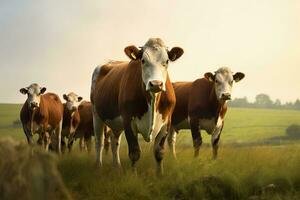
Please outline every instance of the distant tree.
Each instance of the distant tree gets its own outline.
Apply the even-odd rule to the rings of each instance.
[[[242,97],[244,98],[236,98],[229,103],[230,106],[235,107],[249,107],[249,103],[247,97]]]
[[[266,94],[259,94],[254,98],[256,99],[255,104],[257,107],[264,108],[268,108],[272,107],[273,103],[269,96]]]
[[[293,108],[294,106],[294,109],[300,110],[300,100],[298,98],[295,102]]]
[[[285,109],[293,109],[294,108],[294,104],[291,102],[286,102],[286,104],[284,106]]]
[[[279,108],[280,106],[281,108],[281,101],[278,99],[276,99],[274,103],[274,106]]]

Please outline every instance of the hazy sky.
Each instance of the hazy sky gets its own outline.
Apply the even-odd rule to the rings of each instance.
[[[52,0],[27,1],[13,0],[2,0],[0,6],[0,102],[24,102],[25,97],[19,93],[19,89],[35,82],[47,87],[49,91],[55,92],[60,95],[72,91],[79,94],[88,99],[89,95],[91,75],[94,68],[99,64],[111,59],[118,60],[128,60],[123,51],[124,47],[133,44],[141,47],[149,37],[161,37],[168,47],[179,46],[185,50],[185,54],[177,61],[169,65],[169,70],[172,81],[193,80],[200,77],[207,71],[213,71],[222,66],[229,66],[235,72],[240,71],[246,73],[246,78],[234,86],[233,98],[247,96],[251,101],[257,93],[268,93],[272,99],[279,98],[284,101],[290,101],[300,97],[300,0],[228,0],[224,1],[210,0],[181,1],[177,0],[106,0],[74,0],[70,1]]]

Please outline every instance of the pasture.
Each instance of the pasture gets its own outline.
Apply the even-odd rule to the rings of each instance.
[[[159,178],[155,176],[155,164],[150,143],[141,142],[142,155],[138,165],[138,176],[131,173],[129,161],[127,155],[127,145],[124,135],[122,138],[121,153],[122,171],[111,168],[111,152],[104,156],[104,167],[96,170],[94,154],[81,153],[76,146],[71,154],[65,154],[59,157],[57,165],[66,186],[74,199],[209,199],[300,199],[300,149],[299,140],[290,139],[285,132],[286,128],[292,124],[300,124],[300,112],[288,110],[242,109],[230,108],[226,116],[225,125],[221,138],[219,156],[216,161],[211,160],[210,138],[206,133],[202,132],[204,144],[200,152],[200,157],[194,160],[193,156],[192,139],[189,131],[181,131],[177,138],[177,160],[173,160],[166,145],[166,153],[164,165],[165,172],[164,176]],[[0,104],[0,138],[9,137],[19,141],[25,141],[25,137],[21,127],[12,123],[19,118],[20,105]]]

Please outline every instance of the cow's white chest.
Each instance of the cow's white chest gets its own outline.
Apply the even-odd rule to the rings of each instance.
[[[217,138],[221,132],[223,125],[223,121],[221,117],[218,117],[217,121],[216,122],[215,118],[207,119],[200,119],[199,121],[199,125],[200,129],[205,130],[207,133],[212,135],[212,138]]]
[[[140,118],[134,118],[132,121],[132,127],[135,132],[138,133],[142,134],[143,137],[145,141],[149,142],[151,141],[153,137],[155,137],[166,124],[166,120],[163,120],[162,116],[163,115],[158,112],[156,112],[152,113],[151,109],[149,108],[147,112],[139,119]]]

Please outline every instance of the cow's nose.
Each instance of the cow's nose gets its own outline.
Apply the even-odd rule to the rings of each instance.
[[[152,92],[156,93],[162,91],[163,82],[158,80],[153,80],[149,82],[150,90]]]
[[[222,99],[225,100],[231,100],[231,94],[229,93],[223,93],[222,95]]]
[[[32,108],[38,107],[38,103],[36,102],[31,102],[30,104]]]

